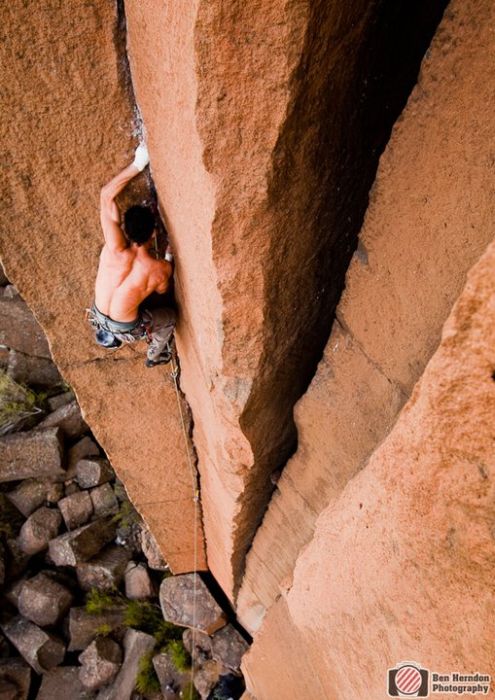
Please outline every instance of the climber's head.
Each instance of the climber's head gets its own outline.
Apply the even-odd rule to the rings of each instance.
[[[130,242],[140,246],[148,242],[152,236],[155,226],[155,218],[150,208],[145,206],[136,205],[129,208],[124,215],[124,228],[126,236]]]

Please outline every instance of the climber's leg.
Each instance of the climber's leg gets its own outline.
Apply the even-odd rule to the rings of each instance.
[[[161,364],[170,360],[171,354],[169,343],[172,337],[174,331],[176,320],[176,315],[174,310],[170,308],[158,308],[154,309],[146,309],[143,313],[144,320],[150,323],[150,328],[152,339],[148,346],[147,357],[147,366],[152,366],[155,364]]]

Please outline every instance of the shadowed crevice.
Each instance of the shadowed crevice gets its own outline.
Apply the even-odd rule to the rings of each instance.
[[[421,62],[447,4],[446,0],[414,2],[385,0],[358,4],[341,15],[334,5],[319,0],[312,3],[304,51],[292,82],[292,102],[275,151],[267,205],[278,224],[272,228],[270,259],[284,261],[275,277],[267,275],[264,317],[266,343],[263,360],[240,423],[252,447],[256,460],[240,500],[234,561],[237,581],[241,578],[245,555],[273,491],[270,474],[284,466],[297,447],[297,433],[293,417],[293,406],[307,390],[321,358],[333,324],[335,310],[343,290],[346,271],[355,250],[379,160],[394,126],[416,82]]]

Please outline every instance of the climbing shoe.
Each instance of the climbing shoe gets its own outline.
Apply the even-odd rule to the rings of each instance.
[[[172,353],[168,350],[163,352],[154,360],[147,358],[145,362],[145,366],[149,368],[152,367],[163,364],[167,364],[171,361],[172,357]]]

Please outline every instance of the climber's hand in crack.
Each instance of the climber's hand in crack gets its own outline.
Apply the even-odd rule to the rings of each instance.
[[[138,170],[140,173],[149,163],[149,156],[147,146],[143,143],[138,146],[135,151],[135,155],[134,159],[133,164]]]
[[[131,206],[124,214],[122,227],[120,214],[115,198],[135,176],[145,168],[149,161],[147,149],[144,144],[136,148],[134,160],[102,188],[100,203],[100,219],[105,242],[101,253],[95,288],[95,303],[92,310],[93,323],[98,330],[96,340],[107,347],[115,347],[122,343],[148,337],[149,341],[147,367],[164,362],[163,356],[170,356],[168,344],[172,336],[175,324],[175,314],[173,309],[164,308],[148,309],[143,303],[154,291],[162,294],[167,291],[173,272],[172,262],[168,256],[165,260],[156,260],[151,253],[156,222],[154,212],[146,206]]]

